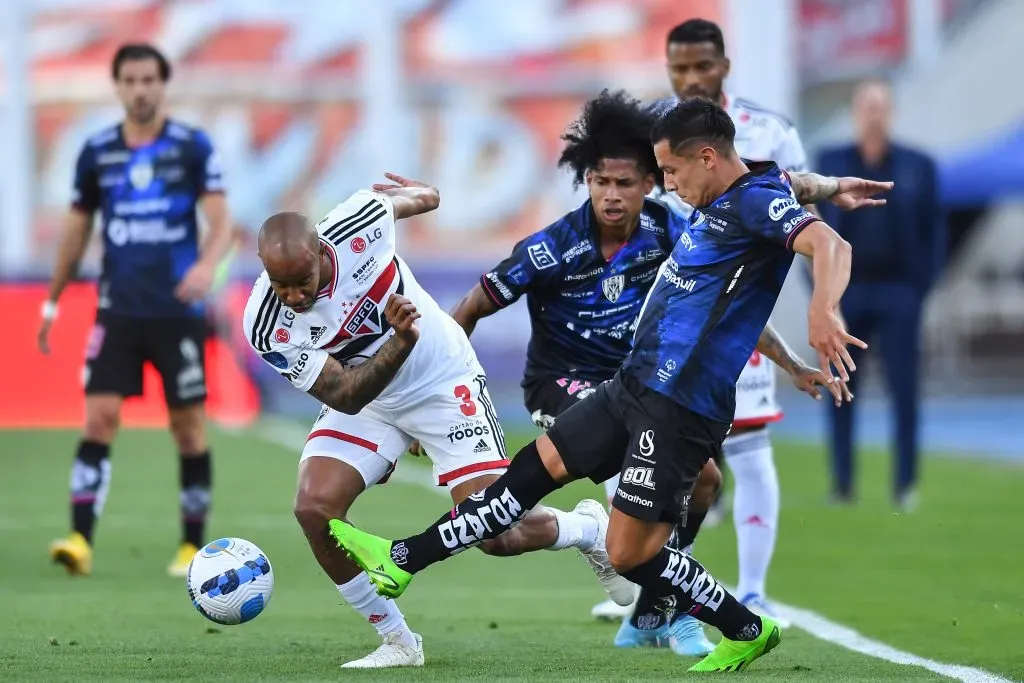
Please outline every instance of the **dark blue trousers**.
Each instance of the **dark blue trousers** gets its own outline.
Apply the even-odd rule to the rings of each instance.
[[[850,347],[851,356],[860,369],[866,353],[882,360],[884,379],[893,403],[896,457],[894,462],[893,493],[898,495],[916,482],[918,467],[920,327],[923,301],[918,289],[908,284],[851,284],[842,298],[841,308],[851,334],[867,342],[871,348],[866,352]],[[829,403],[834,491],[840,495],[851,495],[854,490],[853,425],[857,401],[838,408]],[[851,389],[855,394],[860,372],[851,374]]]

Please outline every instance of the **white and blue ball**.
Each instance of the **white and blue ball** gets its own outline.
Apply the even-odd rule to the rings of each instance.
[[[254,544],[241,538],[221,538],[206,545],[197,552],[189,566],[186,582],[189,595],[196,609],[208,619],[222,625],[234,625],[250,621],[261,613],[269,602],[274,586],[274,576],[268,557]]]

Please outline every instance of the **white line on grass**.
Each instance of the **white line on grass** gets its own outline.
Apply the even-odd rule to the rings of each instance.
[[[942,663],[906,652],[869,638],[850,628],[834,622],[815,612],[774,602],[774,606],[780,615],[802,630],[817,638],[846,649],[897,664],[921,667],[937,674],[967,683],[1013,683],[1007,679],[978,668]],[[254,432],[257,437],[298,453],[308,432],[293,422],[269,418],[261,421]],[[449,494],[445,488],[436,486],[426,468],[400,465],[395,470],[390,480],[418,486],[445,497]]]

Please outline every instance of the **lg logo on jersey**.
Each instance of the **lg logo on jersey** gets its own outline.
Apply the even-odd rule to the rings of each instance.
[[[354,253],[362,253],[371,244],[383,238],[383,233],[381,228],[377,226],[373,231],[369,232],[362,236],[352,239],[350,243],[350,247]]]
[[[653,490],[655,489],[655,484],[653,480],[653,469],[646,467],[627,467],[624,472],[621,479],[622,483],[632,484]]]

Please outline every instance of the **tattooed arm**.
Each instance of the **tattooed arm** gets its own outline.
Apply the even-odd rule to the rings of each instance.
[[[816,399],[820,399],[819,385],[825,387],[832,395],[835,404],[839,406],[844,401],[852,401],[853,397],[846,382],[840,380],[829,383],[825,375],[819,370],[806,365],[799,357],[794,354],[785,342],[769,324],[762,331],[757,344],[757,350],[785,371],[798,389],[807,393]]]
[[[877,182],[854,177],[839,178],[822,176],[818,174],[806,172],[789,173],[791,185],[798,202],[805,205],[818,203],[825,200],[830,201],[840,208],[847,211],[867,207],[885,205],[886,199],[872,199],[874,195],[889,191],[893,186],[893,182]]]
[[[356,414],[383,392],[410,354],[418,339],[418,330],[413,322],[421,316],[407,298],[392,294],[386,306],[385,316],[396,332],[377,352],[369,361],[347,370],[335,359],[329,358],[308,392],[330,408],[351,415]]]

